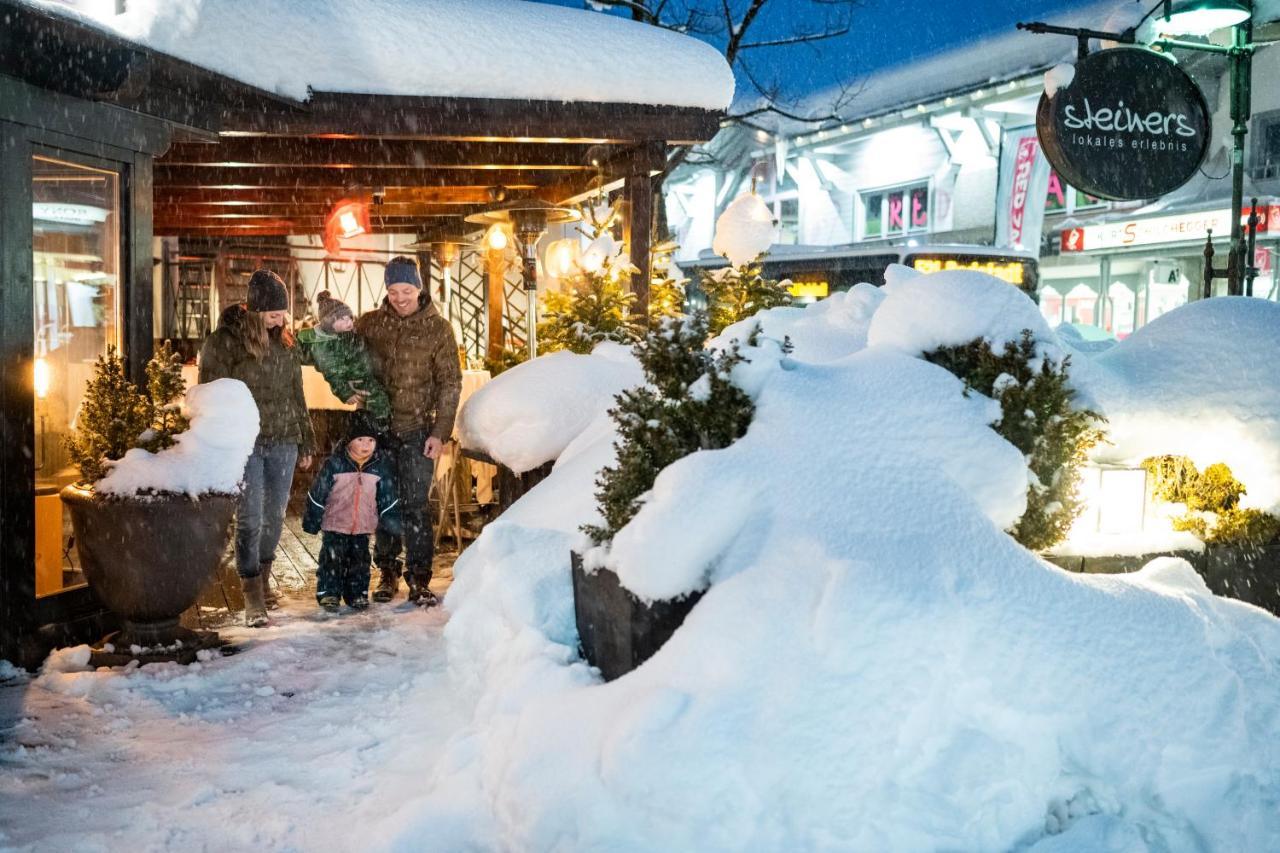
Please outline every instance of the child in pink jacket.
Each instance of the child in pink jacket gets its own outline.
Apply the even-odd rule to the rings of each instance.
[[[351,426],[342,444],[333,452],[317,475],[308,494],[302,528],[309,533],[322,533],[322,546],[317,573],[317,601],[326,611],[337,612],[341,600],[356,611],[367,607],[370,576],[369,536],[380,526],[390,531],[399,531],[400,525],[397,494],[387,461],[378,449],[377,432],[362,411],[353,413]]]

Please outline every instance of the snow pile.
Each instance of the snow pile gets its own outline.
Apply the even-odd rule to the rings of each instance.
[[[733,267],[739,267],[753,262],[770,248],[774,241],[775,225],[772,212],[760,197],[753,192],[739,197],[729,204],[722,214],[717,218],[712,248],[715,253],[725,257]]]
[[[1068,88],[1074,80],[1075,72],[1075,65],[1064,63],[1055,66],[1045,73],[1044,80],[1044,91],[1049,98],[1053,98],[1059,89]]]
[[[62,0],[26,0],[33,5],[57,14],[76,16],[154,50],[180,58],[257,87],[302,101],[316,92],[653,104],[721,110],[730,104],[735,86],[731,70],[715,48],[691,37],[617,17],[545,4],[494,0],[273,0],[188,0],[181,2],[130,0],[123,14],[115,14],[117,4],[105,2],[70,11]],[[608,73],[595,73],[584,64],[583,45],[608,60]]]
[[[591,421],[611,405],[617,393],[643,383],[643,375],[629,348],[607,342],[597,345],[591,355],[580,355],[565,351],[551,353],[512,368],[477,390],[462,407],[457,421],[463,447],[481,451],[519,474],[558,457],[571,440],[586,428]]]
[[[1038,341],[1042,342],[1043,356],[1059,356],[1061,352],[1043,317],[1034,303],[1021,291],[988,274],[970,270],[950,270],[925,275],[901,265],[892,265],[886,269],[885,299],[872,318],[867,338],[869,346],[886,346],[915,356],[941,347],[962,345],[978,338],[986,340],[997,351],[1003,350],[1003,343],[1020,340],[1023,330],[1030,330]]]
[[[156,453],[137,448],[131,450],[120,460],[111,464],[109,472],[93,487],[99,493],[124,497],[151,492],[164,492],[197,496],[210,493],[238,493],[247,459],[252,452],[259,429],[258,410],[248,389],[240,380],[221,379],[194,386],[186,391],[185,406],[192,423],[188,430],[175,436],[176,445]]]
[[[1167,454],[1188,456],[1200,467],[1224,461],[1248,490],[1241,505],[1272,511],[1280,511],[1280,378],[1274,366],[1280,362],[1280,304],[1246,297],[1220,297],[1188,304],[1159,317],[1088,363],[1078,358],[1080,381],[1108,420],[1109,444],[1098,447],[1094,455],[1100,461],[1134,464],[1149,456]]]
[[[665,596],[714,583],[669,644],[639,670],[609,685],[598,684],[576,656],[568,557],[579,524],[596,520],[590,495],[595,467],[610,460],[607,423],[597,420],[567,447],[553,473],[489,528],[458,562],[446,633],[452,672],[480,695],[471,724],[450,741],[422,799],[405,804],[386,825],[387,845],[407,850],[428,834],[441,849],[888,849],[896,850],[1275,849],[1280,845],[1280,694],[1280,622],[1258,609],[1210,595],[1186,562],[1160,561],[1130,576],[1082,576],[1060,571],[1021,548],[1001,529],[1017,512],[1028,481],[1022,457],[989,428],[992,401],[962,395],[959,380],[909,352],[973,335],[975,318],[925,301],[916,327],[881,325],[880,345],[824,365],[793,358],[775,364],[759,388],[756,418],[746,436],[725,450],[694,453],[663,471],[646,505],[615,541],[610,557],[626,584],[641,595]],[[898,300],[911,300],[912,288],[891,288],[871,325]],[[986,331],[999,340],[1023,323],[1007,319]]]
[[[759,324],[764,335],[777,340],[790,339],[795,359],[812,363],[834,361],[865,348],[870,320],[884,297],[884,291],[872,285],[861,282],[849,290],[833,293],[829,297],[802,307],[780,307],[767,310],[727,327],[717,339],[721,342],[745,338],[755,324]]]

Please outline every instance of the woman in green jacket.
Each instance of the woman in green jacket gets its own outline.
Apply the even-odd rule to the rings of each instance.
[[[199,358],[199,379],[201,383],[230,377],[246,383],[257,405],[260,425],[257,440],[244,472],[244,484],[237,511],[235,541],[237,570],[244,590],[246,625],[257,628],[268,623],[266,607],[270,569],[281,532],[295,467],[310,467],[314,437],[303,393],[300,361],[288,323],[288,294],[282,279],[270,270],[260,269],[250,277],[247,305],[234,305],[223,312],[217,329],[204,341]]]

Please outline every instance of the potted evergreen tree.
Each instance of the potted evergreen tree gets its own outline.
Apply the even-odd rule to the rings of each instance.
[[[602,557],[613,538],[639,511],[643,497],[651,490],[660,471],[694,451],[725,448],[746,433],[754,414],[754,402],[730,378],[731,370],[745,359],[737,342],[718,354],[705,348],[707,315],[698,313],[687,319],[666,319],[634,348],[647,380],[645,385],[621,393],[610,415],[618,426],[617,463],[600,471],[596,496],[604,523],[582,528],[594,544],[591,557]],[[657,651],[677,629],[702,595],[701,591],[678,600],[644,602],[622,586],[614,571],[574,551],[571,555],[576,618],[583,655],[609,681],[632,670]],[[759,334],[758,326],[745,343],[755,347]]]
[[[243,397],[253,404],[246,388],[237,381],[203,394],[203,411],[213,416],[196,431],[181,408],[184,389],[180,362],[166,342],[147,366],[148,394],[142,393],[125,375],[123,361],[113,347],[98,359],[67,448],[82,477],[60,493],[68,509],[82,569],[97,599],[122,618],[123,629],[108,640],[119,656],[191,661],[199,650],[219,643],[216,633],[197,633],[179,625],[179,615],[194,603],[202,587],[212,579],[224,553],[237,502],[236,486],[257,430],[256,408],[252,409],[252,424],[228,431],[228,421],[244,419]],[[209,490],[203,487],[211,470],[222,481]],[[238,464],[230,475],[215,470]],[[113,662],[108,648],[104,662]]]

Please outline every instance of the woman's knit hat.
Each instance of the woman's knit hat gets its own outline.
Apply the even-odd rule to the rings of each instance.
[[[345,303],[332,297],[329,291],[325,290],[317,294],[317,303],[316,314],[319,327],[326,332],[332,332],[336,322],[343,317],[349,317],[354,318],[353,312]]]
[[[248,283],[247,308],[251,311],[260,313],[289,310],[288,290],[279,275],[267,269],[259,269],[253,273]]]

